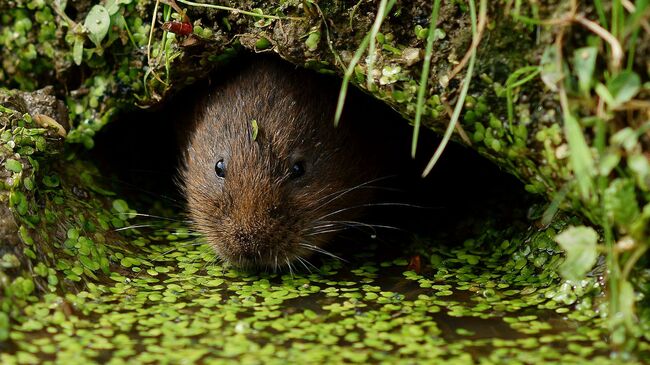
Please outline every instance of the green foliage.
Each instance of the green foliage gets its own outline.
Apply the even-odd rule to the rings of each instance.
[[[540,67],[536,66],[526,66],[514,71],[508,78],[505,85],[506,87],[507,109],[508,113],[508,122],[511,129],[514,122],[514,90],[532,80],[541,72]]]
[[[305,42],[305,44],[310,51],[313,51],[317,49],[319,44],[321,35],[320,32],[316,31],[311,33],[310,33]]]
[[[84,25],[89,32],[88,37],[98,48],[107,34],[110,26],[110,21],[109,12],[102,5],[94,5],[90,10],[85,18]],[[116,4],[112,8],[116,12],[118,8]]]
[[[624,71],[611,78],[605,85],[601,83],[598,84],[595,89],[598,95],[603,98],[610,108],[616,108],[629,101],[637,94],[640,89],[641,85],[640,79],[638,75],[632,71]]]
[[[570,153],[570,161],[580,192],[582,198],[588,200],[593,194],[594,185],[593,178],[595,174],[594,159],[588,146],[585,137],[577,119],[572,114],[566,114],[564,118],[565,126],[565,133],[569,147]]]
[[[5,168],[10,171],[17,173],[21,172],[22,170],[22,164],[17,160],[9,158],[5,162]]]
[[[579,81],[579,86],[580,90],[584,95],[588,95],[593,82],[593,76],[596,65],[596,62],[598,54],[598,49],[595,47],[582,47],[584,48],[579,48],[574,51],[572,66],[576,73]]]
[[[561,274],[566,278],[570,280],[581,280],[585,275],[595,265],[598,255],[597,244],[598,236],[593,228],[584,226],[570,227],[564,231],[555,238],[565,252],[567,257],[565,262],[561,265],[560,270]]]
[[[639,215],[639,209],[636,195],[635,184],[633,180],[628,178],[617,178],[610,182],[609,186],[605,189],[603,197],[604,210],[609,218],[610,222],[619,225],[622,233],[627,233],[630,227]]]
[[[0,311],[0,341],[5,341],[8,339],[9,335],[10,322],[7,313]]]

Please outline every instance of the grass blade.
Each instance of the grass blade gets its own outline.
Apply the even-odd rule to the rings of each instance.
[[[463,85],[459,97],[454,109],[451,119],[443,137],[443,138],[431,159],[423,172],[422,177],[426,177],[433,168],[442,154],[451,137],[461,113],[469,87],[472,78],[474,66],[476,58],[476,47],[473,47],[468,65],[467,71],[464,79],[463,80]],[[478,37],[478,25],[474,0],[469,0],[470,10],[470,14],[472,21],[472,29],[473,37]],[[487,12],[487,5],[486,0],[481,0],[480,5],[480,17],[484,19]],[[477,45],[477,42],[473,42],[473,46]]]
[[[424,98],[428,82],[433,44],[435,38],[434,34],[439,12],[440,0],[435,0],[430,18],[430,22],[427,36],[427,40],[419,87],[418,90],[416,106],[416,113],[414,123],[414,128],[412,140],[411,156],[414,158],[416,154],[417,144],[419,136],[419,131],[421,124],[421,119],[424,107]]]

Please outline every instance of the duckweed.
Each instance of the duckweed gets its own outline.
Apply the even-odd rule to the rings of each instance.
[[[382,248],[370,242],[362,252],[352,252],[348,264],[328,257],[312,259],[318,271],[259,273],[239,271],[215,262],[214,251],[176,220],[159,220],[137,229],[140,216],[128,201],[88,190],[98,201],[107,200],[108,209],[97,206],[97,218],[73,203],[61,212],[72,221],[58,245],[65,250],[54,270],[41,263],[34,271],[48,280],[51,293],[35,298],[36,281],[21,276],[8,287],[14,298],[26,300],[20,315],[10,319],[0,311],[0,333],[8,346],[0,356],[2,364],[47,363],[53,361],[70,363],[233,362],[245,363],[320,362],[359,362],[442,361],[456,363],[519,361],[552,361],[576,364],[586,357],[602,363],[618,363],[608,358],[608,346],[600,340],[608,333],[590,298],[602,292],[599,281],[564,282],[555,271],[563,259],[561,252],[551,237],[564,223],[538,231],[496,230],[487,225],[483,233],[453,246],[420,237],[409,244],[409,251],[418,252],[424,263],[418,273],[409,269],[409,257],[403,255],[383,258]],[[55,290],[59,274],[68,283],[85,283],[83,290],[63,295]],[[101,217],[112,222],[111,227],[130,227],[116,232],[91,223]],[[4,255],[2,267],[21,265],[16,256]],[[541,257],[557,264],[546,266],[533,264]],[[69,199],[64,189],[46,192]],[[71,174],[59,174],[60,181],[70,181]],[[110,281],[99,279],[103,269]],[[142,244],[120,244],[139,240]]]

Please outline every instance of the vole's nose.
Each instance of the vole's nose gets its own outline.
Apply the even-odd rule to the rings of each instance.
[[[234,233],[234,239],[238,247],[237,248],[243,259],[251,260],[258,259],[262,256],[266,256],[269,246],[268,241],[263,234],[261,234],[255,230],[239,229]]]

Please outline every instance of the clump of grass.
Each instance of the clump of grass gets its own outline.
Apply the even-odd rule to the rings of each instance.
[[[474,0],[469,0],[470,15],[472,26],[472,43],[469,50],[463,60],[468,59],[468,64],[465,78],[463,79],[461,91],[450,121],[441,141],[434,154],[422,174],[423,177],[427,176],[431,171],[439,159],[447,145],[456,126],[462,110],[472,77],[476,56],[477,49],[480,42],[480,35],[487,21],[487,0],[481,0],[479,6],[479,13],[477,19],[476,9]],[[465,61],[461,61],[455,70],[463,66]],[[455,74],[453,70],[451,74]]]
[[[581,278],[593,267],[597,253],[606,255],[609,305],[608,320],[613,345],[621,351],[632,350],[642,332],[635,308],[636,297],[631,277],[635,266],[650,247],[650,238],[646,228],[650,220],[650,205],[647,182],[650,177],[650,163],[644,153],[647,148],[639,138],[647,132],[648,121],[644,120],[650,112],[650,105],[647,101],[635,99],[641,90],[641,77],[633,71],[636,45],[639,32],[650,16],[650,2],[644,1],[633,4],[627,1],[614,0],[609,10],[598,0],[594,2],[598,22],[588,19],[574,0],[565,14],[557,19],[543,20],[518,15],[514,18],[524,23],[558,28],[554,43],[548,48],[540,68],[533,66],[520,69],[507,80],[508,119],[511,126],[514,119],[512,89],[538,75],[557,96],[561,107],[565,139],[569,148],[568,166],[573,174],[566,177],[566,185],[560,189],[545,215],[545,220],[555,212],[565,198],[580,201],[584,214],[600,228],[601,240],[593,229],[582,226],[574,227],[558,238],[571,265],[565,265],[562,273],[566,278]],[[568,27],[576,25],[594,34],[604,47],[592,45],[574,49],[573,58],[569,59],[563,55],[568,46],[564,41]],[[611,14],[608,22],[607,9]]]
[[[340,89],[334,121],[335,126],[339,125],[346,97],[350,79],[361,58],[367,51],[368,55],[366,70],[366,89],[372,90],[374,83],[375,43],[380,27],[396,1],[392,0],[382,0],[379,5],[377,14],[371,30],[366,34],[359,45],[345,71]],[[475,11],[473,20],[473,41],[469,50],[461,62],[450,74],[450,80],[470,61],[470,66],[464,83],[464,87],[449,125],[448,131],[445,133],[445,137],[436,151],[424,174],[426,176],[433,167],[446,147],[452,132],[456,126],[470,83],[476,52],[486,21],[487,5],[481,2],[481,15],[477,21]],[[430,66],[433,50],[433,44],[436,38],[435,32],[441,0],[435,0],[432,7],[432,11],[430,16],[424,57],[420,81],[418,88],[411,154],[415,156],[421,120],[424,110],[424,101],[430,73]],[[475,10],[475,6],[472,0],[470,7]]]

